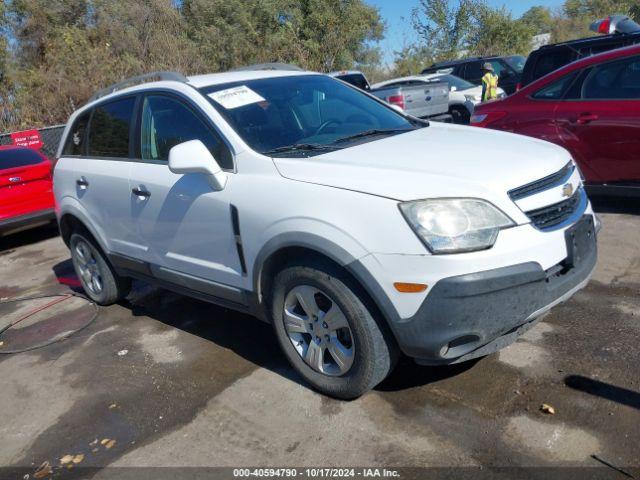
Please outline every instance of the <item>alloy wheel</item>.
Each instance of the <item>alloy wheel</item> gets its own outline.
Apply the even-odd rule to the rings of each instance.
[[[99,266],[91,248],[86,242],[81,240],[76,243],[74,259],[84,287],[90,291],[93,295],[99,295],[103,289],[103,282]]]
[[[284,326],[291,342],[298,353],[309,366],[318,372],[331,376],[338,376],[346,374],[353,364],[355,349],[352,332],[350,328],[346,317],[338,305],[328,295],[318,288],[306,285],[294,287],[286,296],[284,306]]]

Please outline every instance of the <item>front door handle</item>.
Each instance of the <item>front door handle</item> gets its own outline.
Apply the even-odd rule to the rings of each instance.
[[[581,125],[585,125],[590,123],[599,119],[599,116],[594,114],[584,113],[579,115],[576,122]]]
[[[137,187],[132,189],[132,193],[138,197],[139,199],[144,200],[148,199],[151,195],[151,193],[142,186]]]
[[[77,186],[84,190],[85,189],[89,186],[89,183],[84,176],[81,176],[80,178],[76,180],[76,182]]]

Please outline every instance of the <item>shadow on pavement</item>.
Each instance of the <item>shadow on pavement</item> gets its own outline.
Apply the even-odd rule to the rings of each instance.
[[[5,237],[0,237],[0,253],[20,247],[29,245],[53,238],[59,235],[57,225],[53,224],[43,226],[8,235]]]
[[[610,213],[627,214],[640,215],[640,198],[626,197],[590,196],[591,203],[596,213]]]
[[[640,393],[606,383],[579,375],[570,375],[565,378],[564,382],[568,387],[624,405],[640,410]]]
[[[214,343],[218,346],[232,351],[246,360],[261,368],[265,368],[303,386],[307,386],[300,376],[292,369],[281,351],[271,326],[254,317],[202,301],[151,286],[143,282],[135,281],[133,294],[119,304],[131,310],[133,316],[145,316],[161,322],[165,324]]]
[[[389,392],[394,392],[423,386],[459,375],[474,367],[479,360],[474,360],[455,365],[435,366],[422,366],[415,363],[412,359],[403,356],[394,370],[388,378],[374,389],[378,391]]]
[[[140,281],[134,281],[132,292],[120,305],[130,310],[133,317],[145,316],[214,343],[218,346],[232,351],[246,360],[261,368],[265,368],[308,388],[306,383],[290,365],[281,350],[271,325],[263,322],[252,316],[155,287]],[[417,365],[412,359],[403,356],[390,376],[375,389],[379,391],[392,392],[426,385],[438,381],[456,376],[472,368],[479,360],[475,360],[456,365],[431,367]],[[60,284],[66,285],[76,291],[82,291],[74,271],[72,261],[68,259],[55,265],[53,270]],[[101,315],[108,315],[107,310],[101,308]]]

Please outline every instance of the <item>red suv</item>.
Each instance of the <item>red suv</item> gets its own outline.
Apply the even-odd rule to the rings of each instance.
[[[635,45],[583,59],[566,66],[530,84],[515,94],[505,99],[484,104],[477,108],[471,120],[472,125],[523,134],[556,143],[568,149],[579,165],[592,193],[603,193],[640,195],[640,45]]]
[[[52,165],[48,158],[35,150],[23,147],[9,146],[1,146],[0,151],[0,237],[5,235],[52,222],[55,218],[51,171]]]

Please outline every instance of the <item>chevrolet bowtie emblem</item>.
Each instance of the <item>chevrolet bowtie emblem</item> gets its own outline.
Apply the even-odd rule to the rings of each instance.
[[[569,198],[573,195],[574,191],[574,188],[572,184],[570,183],[563,185],[562,194],[563,196]]]

